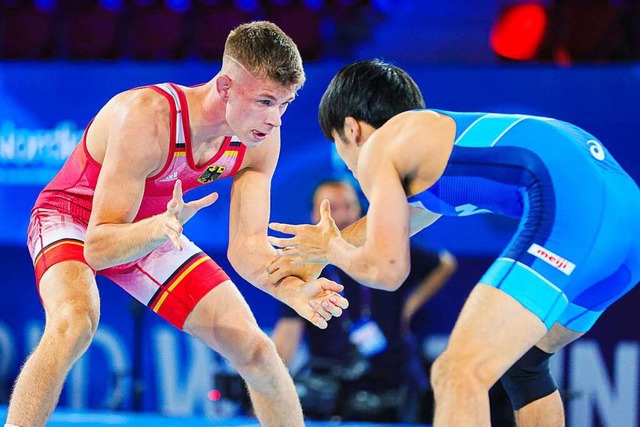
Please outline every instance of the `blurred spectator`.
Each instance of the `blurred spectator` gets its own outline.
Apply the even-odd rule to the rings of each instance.
[[[184,58],[188,49],[186,25],[186,14],[190,7],[190,0],[135,0],[131,8],[131,40],[132,54],[135,59],[148,60],[174,60]]]
[[[321,31],[321,23],[322,17],[323,1],[319,0],[262,0],[267,19],[273,22],[285,31],[296,43],[304,60],[315,60],[322,58],[324,43]]]
[[[124,32],[122,6],[121,1],[115,0],[108,2],[96,0],[61,0],[60,4],[62,9],[64,26],[63,31],[64,49],[64,56],[75,59],[117,59],[122,53],[121,48],[125,41],[123,36]]]
[[[341,58],[349,58],[353,56],[353,50],[360,44],[369,40],[372,35],[372,31],[382,18],[382,14],[370,0],[327,0],[326,7],[329,17],[333,24],[333,30],[330,37],[329,43],[331,52],[327,52],[333,54]]]
[[[429,421],[420,416],[420,409],[430,405],[422,405],[429,387],[427,374],[422,362],[418,347],[411,333],[410,326],[413,316],[443,285],[456,269],[456,259],[446,251],[436,254],[411,248],[411,273],[399,290],[391,293],[362,286],[333,266],[326,267],[322,275],[346,286],[344,293],[351,306],[324,331],[306,327],[305,321],[294,312],[285,308],[272,336],[279,353],[289,368],[305,331],[310,354],[309,364],[310,373],[304,372],[296,377],[303,407],[307,416],[322,418],[336,416],[344,419],[389,422],[408,422]],[[324,198],[331,202],[332,215],[338,227],[342,229],[360,218],[361,208],[355,189],[347,182],[329,181],[318,185],[313,197],[313,221],[319,220],[319,206]]]
[[[220,60],[222,56],[224,44],[227,36],[231,30],[241,23],[249,22],[258,19],[258,6],[257,1],[249,1],[237,2],[233,0],[195,0],[195,35],[196,53],[199,58],[210,60]]]
[[[609,62],[628,58],[629,54],[623,26],[623,11],[619,4],[615,4],[609,0],[556,0],[554,7],[556,27],[555,59],[564,59],[571,62]]]
[[[0,56],[7,59],[48,59],[54,57],[55,51],[55,2],[37,2],[26,0],[0,0]]]
[[[124,57],[139,60],[181,60],[190,56],[208,60],[221,60],[222,47],[230,30],[242,23],[265,19],[274,22],[290,35],[297,44],[304,60],[317,60],[326,58],[328,54],[346,58],[357,44],[369,38],[375,8],[366,0],[49,0],[0,0],[0,58],[13,59],[37,59],[66,58],[82,60],[120,59]]]

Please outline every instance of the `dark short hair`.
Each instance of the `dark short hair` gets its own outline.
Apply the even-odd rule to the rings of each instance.
[[[403,70],[398,67],[378,59],[372,59],[355,62],[344,67],[335,75],[322,97],[319,108],[319,120],[323,133],[330,140],[334,140],[331,134],[334,129],[343,137],[344,119],[350,117],[364,121],[375,128],[379,128],[391,118],[399,113],[414,109],[425,108],[425,103],[421,91],[413,79]]]

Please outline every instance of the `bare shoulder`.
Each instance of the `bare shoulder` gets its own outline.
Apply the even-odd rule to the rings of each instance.
[[[99,162],[103,163],[107,150],[126,156],[132,161],[141,162],[140,166],[151,171],[162,166],[164,158],[168,154],[170,135],[171,110],[166,98],[151,89],[145,88],[125,91],[113,97],[101,110],[96,117],[87,135],[87,147],[92,156]]]
[[[379,129],[384,134],[388,136],[395,135],[394,141],[405,144],[409,143],[419,136],[423,140],[432,140],[448,136],[448,129],[453,123],[452,119],[437,112],[430,110],[411,110],[398,114],[392,118]]]
[[[166,98],[153,90],[149,88],[142,88],[125,91],[113,97],[105,106],[103,110],[110,122],[115,125],[122,124],[130,125],[135,124],[143,128],[155,125],[169,124],[170,120],[170,107]],[[140,119],[144,119],[147,123],[138,123]]]
[[[416,186],[426,188],[438,180],[445,168],[452,150],[455,133],[455,122],[449,117],[430,110],[413,110],[400,113],[392,118],[375,132],[375,144],[385,146],[375,151],[384,151],[384,155],[391,160],[402,179],[410,183],[417,178]]]

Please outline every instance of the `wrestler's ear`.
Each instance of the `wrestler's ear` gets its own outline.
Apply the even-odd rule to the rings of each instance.
[[[356,144],[360,143],[362,131],[361,127],[361,123],[353,117],[349,116],[344,119],[344,128],[345,134],[349,140],[355,142]]]
[[[226,103],[229,98],[229,92],[231,85],[232,81],[229,76],[225,74],[222,74],[216,78],[216,88],[219,95]]]

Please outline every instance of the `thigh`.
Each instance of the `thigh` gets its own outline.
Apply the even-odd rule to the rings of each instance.
[[[177,328],[182,329],[187,318],[202,299],[213,289],[229,279],[225,272],[206,254],[192,242],[183,235],[180,239],[183,247],[182,251],[176,251],[172,244],[168,241],[141,259],[127,264],[107,269],[98,273],[112,280],[131,295]]]
[[[493,287],[481,283],[474,287],[461,312],[452,332],[446,351],[455,360],[476,371],[482,379],[491,384],[498,380],[510,366],[545,335],[546,327],[541,320],[509,295]]]
[[[86,225],[79,219],[65,213],[47,209],[36,209],[32,214],[28,229],[28,248],[33,261],[38,291],[48,319],[56,315],[68,315],[72,311],[89,315],[93,324],[97,325],[99,317],[99,298],[94,272],[85,261],[83,254]]]
[[[231,360],[237,360],[245,354],[249,358],[258,340],[265,341],[269,339],[259,327],[247,303],[233,282],[229,280],[222,283],[206,295],[198,304],[186,320],[184,330],[221,354]]]
[[[99,320],[100,312],[100,304],[98,291],[93,270],[85,263],[73,260],[57,262],[47,269],[40,279],[39,292],[46,315],[48,321],[57,317],[71,319],[77,316],[86,316],[95,331]]]
[[[36,285],[40,287],[41,277],[53,266],[64,261],[75,261],[84,264],[88,267],[83,255],[86,226],[81,220],[68,214],[47,209],[37,209],[32,213],[29,225],[27,245],[33,262],[36,279]]]

